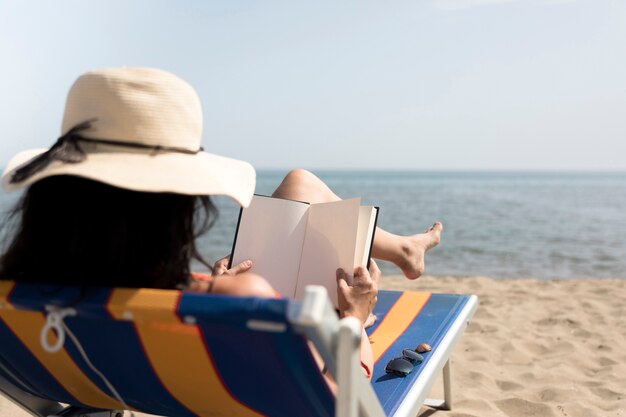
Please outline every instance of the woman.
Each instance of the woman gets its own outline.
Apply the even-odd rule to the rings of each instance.
[[[208,231],[217,213],[208,195],[227,195],[243,206],[249,205],[255,186],[255,171],[248,163],[207,153],[200,148],[202,121],[200,102],[194,90],[182,80],[167,72],[145,68],[112,68],[88,72],[77,79],[68,95],[62,126],[63,136],[49,149],[21,152],[10,161],[2,177],[3,185],[7,191],[29,187],[11,215],[13,238],[0,260],[0,279],[86,285],[175,288],[235,295],[275,296],[273,289],[263,278],[251,273],[252,263],[245,262],[227,270],[223,260],[214,265],[213,280],[195,280],[188,267],[192,258],[203,261],[195,245],[195,237]],[[397,263],[409,278],[416,278],[422,272],[424,251],[438,243],[441,225],[437,223],[426,234],[401,237],[378,230],[373,251],[374,255]],[[354,316],[364,325],[376,301],[378,269],[373,263],[370,274],[365,268],[337,272],[340,314]],[[321,181],[306,171],[292,171],[275,192],[276,196],[317,202],[338,199]],[[362,358],[366,372],[372,367],[371,352],[367,339],[363,337]],[[345,280],[347,272],[354,272],[354,282],[350,287]]]

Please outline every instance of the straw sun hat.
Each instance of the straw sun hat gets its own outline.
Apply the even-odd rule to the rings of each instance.
[[[49,176],[62,175],[80,176],[130,190],[149,192],[168,192],[193,195],[227,195],[245,207],[249,204],[255,187],[255,172],[253,167],[245,162],[204,152],[201,147],[202,114],[200,101],[192,87],[184,81],[170,73],[161,70],[146,68],[110,68],[87,72],[79,77],[69,91],[62,124],[62,135],[50,149],[37,149],[20,152],[10,160],[2,176],[4,190],[10,191],[24,187]]]

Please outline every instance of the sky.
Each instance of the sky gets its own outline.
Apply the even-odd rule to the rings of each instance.
[[[626,170],[626,0],[453,0],[371,1],[201,1],[123,0],[89,1],[0,0],[0,120],[1,130],[0,167],[18,150],[51,146],[58,137],[66,94],[75,79],[88,69],[117,66],[148,66],[172,71],[196,88],[203,104],[204,121],[203,144],[208,151],[246,160],[258,168],[461,170]]]

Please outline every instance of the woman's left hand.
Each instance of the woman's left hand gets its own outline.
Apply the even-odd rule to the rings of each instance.
[[[252,267],[252,262],[249,260],[244,261],[234,266],[229,269],[228,266],[230,260],[230,256],[225,256],[227,257],[222,258],[215,263],[212,272],[212,276],[229,275],[235,275],[249,271]]]

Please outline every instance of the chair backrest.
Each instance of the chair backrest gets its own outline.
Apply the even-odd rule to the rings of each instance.
[[[328,388],[303,336],[294,330],[288,319],[289,311],[293,306],[289,301],[278,299],[240,298],[166,290],[71,287],[0,282],[0,376],[33,396],[75,405],[107,409],[123,409],[111,385],[131,408],[151,414],[185,416],[252,416],[264,415],[287,416],[334,416],[335,398]],[[43,345],[55,345],[58,336],[49,331],[43,344],[40,335],[45,325],[63,314],[75,312],[62,320],[79,344],[67,338],[59,351],[51,353]]]

